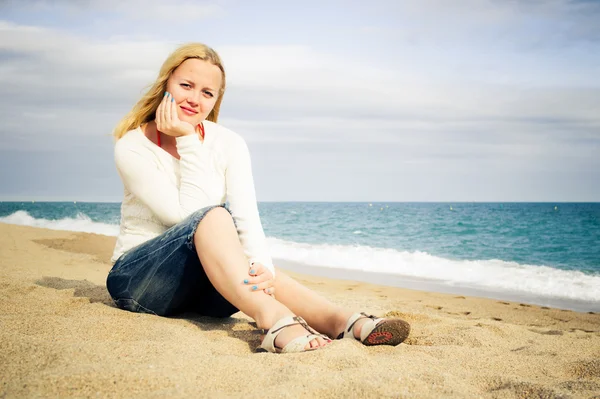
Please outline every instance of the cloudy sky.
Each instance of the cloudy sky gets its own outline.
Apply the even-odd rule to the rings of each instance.
[[[111,130],[156,76],[160,64],[177,45],[194,40],[207,43],[222,55],[228,75],[228,88],[223,101],[220,123],[245,137],[251,151],[259,201],[600,201],[600,1],[524,0],[304,1],[300,2],[227,0],[219,1],[98,0],[0,1],[0,200],[80,200],[121,201],[122,187],[113,163]]]

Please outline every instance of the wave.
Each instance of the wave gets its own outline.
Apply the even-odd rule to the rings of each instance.
[[[117,225],[99,222],[94,221],[85,214],[80,211],[75,218],[66,218],[55,220],[32,217],[27,211],[19,210],[10,215],[4,217],[0,217],[0,223],[12,224],[38,227],[56,230],[63,230],[81,232],[93,233],[110,236],[117,236],[119,231],[119,226]]]
[[[419,251],[412,252],[364,246],[318,244],[302,244],[274,238],[268,238],[272,256],[278,258],[310,265],[334,268],[356,270],[373,273],[382,273],[435,280],[451,286],[467,286],[501,291],[518,292],[537,295],[544,297],[561,298],[588,301],[600,301],[600,275],[591,275],[576,271],[562,270],[546,266],[527,265],[499,260],[453,260],[435,256]]]
[[[538,295],[544,297],[572,299],[585,301],[600,302],[600,275],[591,275],[576,271],[562,270],[546,266],[527,265],[499,260],[453,260],[435,256],[419,251],[412,252],[353,245],[306,244],[269,237],[268,242],[273,257],[316,266],[363,271],[373,273],[382,273],[433,280],[452,286],[470,286],[470,287]],[[119,230],[119,225],[92,221],[85,213],[78,213],[76,217],[57,220],[35,218],[25,211],[20,210],[6,217],[0,217],[0,223],[14,224],[53,229],[93,233],[117,237]]]

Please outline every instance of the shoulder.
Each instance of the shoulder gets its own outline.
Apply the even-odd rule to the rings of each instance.
[[[124,136],[117,140],[114,146],[114,156],[117,161],[126,159],[132,154],[136,154],[144,158],[151,157],[152,151],[147,144],[151,143],[145,136],[141,129],[139,128],[127,132]]]
[[[127,132],[119,139],[115,142],[115,147],[125,147],[135,145],[140,143],[142,138],[146,138],[145,137],[140,127],[136,128]]]

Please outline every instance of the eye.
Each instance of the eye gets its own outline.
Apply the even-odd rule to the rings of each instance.
[[[182,84],[179,85],[186,88],[191,88],[191,85],[186,83],[182,83]]]
[[[207,91],[204,91],[205,94],[211,98],[215,96],[211,93],[212,92]]]

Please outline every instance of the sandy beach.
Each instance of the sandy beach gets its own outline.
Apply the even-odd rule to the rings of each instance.
[[[445,397],[523,398],[600,398],[600,314],[556,309],[522,303],[410,290],[289,273],[303,283],[339,304],[378,315],[398,316],[412,323],[412,334],[406,342],[396,347],[365,347],[355,340],[336,341],[326,349],[308,353],[284,355],[255,353],[260,338],[247,316],[239,313],[229,319],[219,320],[187,314],[177,318],[166,318],[123,311],[114,307],[105,287],[114,237],[0,224],[0,382],[0,398],[45,397],[315,397],[319,398],[362,397],[438,398]]]

